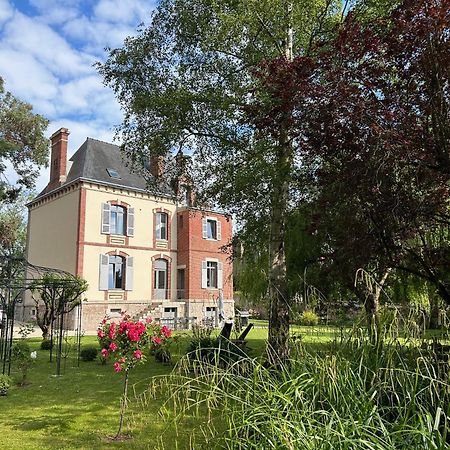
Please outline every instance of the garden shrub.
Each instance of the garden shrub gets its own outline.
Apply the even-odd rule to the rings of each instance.
[[[9,388],[11,384],[11,379],[9,376],[2,374],[0,374],[0,396],[7,396]]]
[[[300,314],[299,319],[299,324],[305,326],[314,326],[318,325],[319,321],[319,319],[318,315],[314,312],[310,310],[305,310]]]
[[[99,351],[97,347],[93,346],[88,346],[81,349],[80,353],[80,357],[82,361],[93,361],[97,358],[98,354]]]
[[[41,350],[51,350],[53,344],[52,344],[51,340],[47,339],[45,339],[41,342],[40,346]]]
[[[14,343],[12,347],[11,353],[11,357],[12,361],[17,367],[20,371],[22,376],[21,380],[19,384],[23,386],[25,384],[27,375],[29,369],[33,363],[33,359],[31,357],[31,349],[27,342],[21,340]]]
[[[193,364],[197,361],[208,362],[208,363],[224,365],[230,364],[242,358],[247,356],[247,351],[243,348],[235,344],[231,341],[227,339],[219,337],[216,338],[212,337],[213,328],[198,327],[193,327],[193,335],[187,349],[188,358]]]

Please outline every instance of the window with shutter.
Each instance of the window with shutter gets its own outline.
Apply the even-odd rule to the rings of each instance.
[[[207,220],[206,218],[202,218],[202,235],[203,239],[207,239]]]
[[[202,265],[201,282],[202,288],[207,288],[207,263],[206,261],[202,261]]]
[[[134,208],[130,208],[132,207],[128,208],[127,217],[127,235],[130,236],[134,236]]]
[[[220,241],[221,239],[221,224],[220,220],[217,220],[217,240]]]
[[[110,234],[110,225],[111,205],[108,203],[103,203],[102,206],[102,222],[101,229],[103,234]]]
[[[109,261],[109,257],[110,256],[101,254],[100,256],[99,277],[99,290],[104,291],[108,290],[108,283]]]
[[[134,262],[134,258],[129,256],[126,260],[126,264],[125,285],[125,290],[130,291],[134,290],[133,289],[133,276],[134,266],[133,268]]]
[[[217,278],[217,287],[220,289],[224,288],[223,287],[223,263],[221,262],[218,263]]]

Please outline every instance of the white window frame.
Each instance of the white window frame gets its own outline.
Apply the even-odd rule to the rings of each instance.
[[[209,240],[212,241],[221,241],[221,221],[216,217],[207,216],[202,218],[202,235],[203,239]],[[209,237],[208,234],[208,222],[215,222],[216,226],[216,236],[214,237]]]
[[[155,221],[155,239],[159,241],[168,241],[169,231],[169,214],[163,211],[159,211],[154,214],[156,214]],[[165,225],[161,219],[164,215],[166,218],[166,222]],[[163,239],[162,235],[162,232],[163,228],[165,231],[165,236]]]
[[[106,203],[102,203],[101,216],[101,233],[106,234],[120,236],[134,236],[134,208],[124,205],[118,205],[108,202]],[[124,234],[115,234],[111,233],[112,215],[112,207],[118,207],[123,208],[124,212]]]
[[[209,258],[202,261],[201,280],[201,285],[203,289],[208,289],[212,290],[223,289],[223,263],[217,259]],[[217,286],[208,286],[208,263],[216,263],[217,279]]]

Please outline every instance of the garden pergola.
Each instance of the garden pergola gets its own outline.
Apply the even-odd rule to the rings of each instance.
[[[79,363],[79,358],[81,338],[81,322],[82,314],[80,302],[75,305],[67,299],[65,292],[71,289],[79,283],[76,277],[69,273],[59,269],[33,265],[23,258],[7,256],[0,256],[0,322],[1,326],[0,341],[0,353],[1,373],[9,375],[11,366],[11,352],[13,343],[14,325],[17,305],[23,303],[26,290],[38,292],[48,288],[48,282],[50,278],[54,294],[51,298],[51,305],[52,313],[50,321],[50,361],[52,361],[54,344],[56,339],[56,375],[61,375],[61,361],[64,339],[67,332],[64,327],[67,315],[77,306],[76,339],[78,358]]]

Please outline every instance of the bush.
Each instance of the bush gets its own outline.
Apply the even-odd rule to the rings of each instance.
[[[9,388],[11,384],[11,379],[10,377],[6,375],[0,374],[0,396],[6,396],[8,393]]]
[[[98,348],[94,346],[89,346],[83,348],[80,353],[80,357],[82,361],[93,361],[97,358],[98,352]]]
[[[46,339],[42,341],[40,345],[41,350],[51,350],[52,348],[52,342],[48,339]]]
[[[221,337],[215,338],[211,336],[213,328],[193,327],[193,336],[187,349],[187,352],[189,360],[194,363],[197,361],[207,362],[213,364],[218,364],[222,366],[231,364],[240,359],[248,356],[246,351],[241,347],[229,340]]]
[[[314,326],[318,324],[319,322],[319,318],[317,314],[312,311],[308,310],[306,310],[300,314],[299,319],[299,324],[305,326]]]
[[[27,342],[21,340],[14,343],[11,353],[11,358],[13,362],[21,372],[22,376],[20,383],[21,387],[25,384],[28,370],[33,363],[31,356],[31,349]]]

